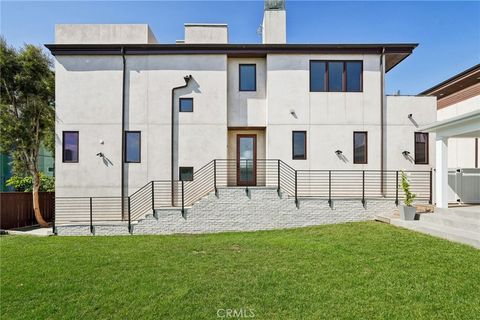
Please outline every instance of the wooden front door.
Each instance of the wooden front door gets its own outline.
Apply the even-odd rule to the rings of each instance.
[[[256,175],[257,145],[257,136],[253,134],[237,134],[237,159],[236,163],[237,171],[237,185],[242,186],[256,186]]]

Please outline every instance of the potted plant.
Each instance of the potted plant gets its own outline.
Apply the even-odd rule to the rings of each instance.
[[[416,211],[416,207],[412,206],[413,200],[415,199],[416,195],[410,191],[410,184],[408,180],[407,175],[402,170],[401,175],[401,185],[405,195],[404,201],[404,205],[400,206],[400,216],[402,220],[413,220],[415,219]]]

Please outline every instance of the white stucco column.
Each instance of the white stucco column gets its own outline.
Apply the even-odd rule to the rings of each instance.
[[[440,136],[437,133],[436,140],[436,177],[435,181],[436,201],[436,206],[440,208],[448,208],[448,138]]]

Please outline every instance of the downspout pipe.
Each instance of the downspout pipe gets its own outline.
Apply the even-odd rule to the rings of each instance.
[[[124,188],[125,184],[125,163],[124,159],[125,149],[125,136],[124,138],[125,132],[125,106],[126,72],[126,67],[125,48],[123,47],[121,48],[122,62],[122,108],[121,115],[122,119],[121,126],[121,158],[120,156],[121,162],[121,204],[122,220],[125,216],[125,205],[124,201],[125,197],[125,192]]]
[[[192,78],[191,74],[186,76],[184,76],[184,78],[185,84],[183,85],[172,88],[171,97],[171,200],[172,208],[174,205],[174,175],[175,169],[174,158],[175,140],[174,142],[175,122],[174,124],[175,118],[175,91],[179,89],[186,88]]]
[[[382,48],[381,59],[380,58],[381,72],[381,108],[380,112],[381,118],[380,125],[381,123],[380,132],[381,148],[380,152],[381,164],[380,162],[381,180],[381,194],[384,195],[384,146],[385,142],[384,135],[384,118],[385,96],[385,80],[384,82],[385,74],[385,69],[384,60],[385,48]]]

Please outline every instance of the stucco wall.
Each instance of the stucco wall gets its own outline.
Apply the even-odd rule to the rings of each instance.
[[[228,28],[226,24],[185,24],[185,43],[228,43]]]
[[[386,124],[385,131],[387,142],[385,146],[385,153],[387,161],[387,169],[396,170],[400,169],[411,170],[430,170],[431,167],[435,167],[435,134],[429,133],[429,163],[426,165],[414,163],[415,148],[414,139],[414,132],[421,132],[421,127],[436,121],[436,98],[428,96],[387,96],[387,101]],[[410,155],[406,157],[401,153],[404,151],[409,151]],[[407,116],[411,114],[411,119]]]
[[[380,165],[380,130],[381,84],[380,57],[375,55],[268,55],[267,60],[267,112],[268,116],[267,147],[267,158],[281,158],[296,169],[366,169],[373,168],[378,169]],[[363,92],[309,92],[309,60],[364,60],[363,85]],[[353,144],[353,131],[368,131],[369,151],[368,165],[352,164]],[[307,160],[292,160],[291,142],[292,130],[307,130]],[[344,160],[340,159],[334,152],[338,149],[343,151]]]
[[[58,44],[138,44],[157,43],[157,40],[147,24],[57,24],[55,27],[55,43]]]
[[[266,68],[265,59],[261,58],[228,58],[228,127],[266,126]],[[256,91],[239,91],[239,64],[256,64]]]
[[[227,87],[227,69],[226,56],[218,55],[203,56],[127,56],[126,107],[126,130],[141,130],[141,163],[126,164],[126,183],[130,194],[151,180],[170,180],[171,112],[171,88],[184,84],[183,76],[191,74],[193,79],[187,88],[177,91],[174,108],[178,108],[178,97],[194,97],[194,113],[179,113],[174,134],[181,140],[176,150],[178,156],[176,166],[193,166],[198,169],[214,158],[226,158],[227,153]],[[56,140],[56,179],[57,196],[120,196],[121,157],[122,57],[104,57],[98,56],[80,57],[58,56],[56,64],[56,101],[57,105]],[[62,163],[62,131],[79,130],[79,163]],[[108,160],[104,161],[95,155],[102,151]]]
[[[178,111],[178,97],[192,97],[194,101],[194,112],[179,113],[175,118],[175,177],[179,166],[192,166],[197,169],[214,159],[232,158],[232,144],[228,142],[228,128],[265,127],[265,153],[258,158],[281,159],[297,169],[380,169],[380,134],[381,82],[380,57],[375,55],[289,55],[273,54],[264,59],[228,58],[224,55],[175,55],[127,56],[126,105],[126,130],[141,130],[141,163],[126,164],[127,194],[131,194],[150,180],[170,180],[171,120],[171,88],[184,84],[184,76],[191,74],[193,78],[187,88],[176,91],[175,107]],[[57,99],[57,141],[56,168],[58,196],[120,196],[121,146],[122,57],[90,56],[59,56],[56,63]],[[385,169],[428,170],[434,162],[434,136],[430,135],[430,165],[415,165],[400,153],[405,150],[414,152],[414,133],[418,127],[435,121],[435,99],[430,97],[395,97],[386,98],[385,115]],[[364,60],[363,92],[309,92],[309,61],[315,59]],[[80,134],[80,163],[62,163],[62,134],[63,130],[78,130]],[[257,92],[238,92],[238,63],[257,63]],[[368,164],[353,164],[353,131],[368,131]],[[292,160],[292,130],[307,130],[307,160]],[[105,161],[95,155],[102,151],[109,160]],[[344,157],[340,158],[334,153],[337,149],[342,150]],[[406,116],[413,113],[412,121]]]

